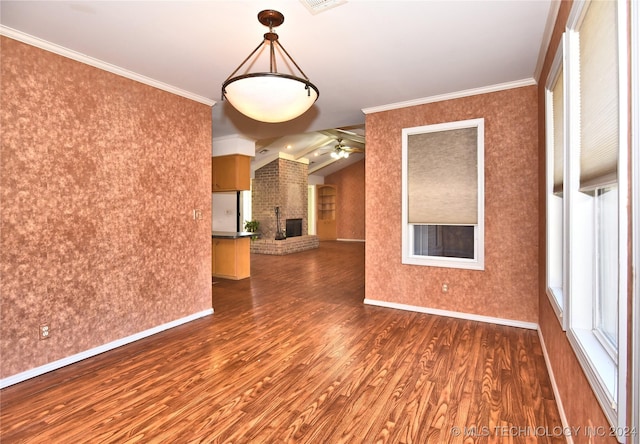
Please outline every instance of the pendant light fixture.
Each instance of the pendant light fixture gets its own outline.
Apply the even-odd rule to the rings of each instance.
[[[274,10],[263,10],[258,15],[259,22],[268,27],[270,31],[264,34],[264,39],[258,46],[236,69],[222,85],[222,97],[227,99],[240,113],[259,121],[273,123],[288,121],[299,116],[308,110],[315,102],[320,94],[318,88],[312,84],[298,65],[278,41],[278,36],[272,29],[284,23],[284,15]],[[259,51],[265,44],[269,53],[269,72],[246,73],[235,76],[244,66],[252,67],[260,55]],[[291,74],[278,73],[276,63],[276,52],[286,55],[282,58],[285,64],[290,66],[286,58],[296,67],[302,77]],[[256,57],[251,59],[257,53]]]

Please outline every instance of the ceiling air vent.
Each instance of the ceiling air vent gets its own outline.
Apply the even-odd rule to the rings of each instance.
[[[314,15],[332,8],[343,4],[347,2],[347,0],[300,0],[310,12]]]

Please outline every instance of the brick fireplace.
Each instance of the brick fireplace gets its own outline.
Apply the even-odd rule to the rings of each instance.
[[[252,188],[252,217],[260,223],[261,238],[253,241],[251,245],[251,252],[265,254],[287,254],[318,247],[318,241],[317,236],[309,236],[307,219],[308,207],[308,162],[300,160],[293,160],[281,157],[256,170]],[[287,228],[287,220],[298,220],[296,232],[300,236],[288,237],[284,240],[276,240],[277,226],[275,207],[279,207],[280,217],[280,229],[284,232]]]
[[[302,219],[287,219],[285,224],[286,228],[286,236],[287,238],[299,236],[302,236]]]

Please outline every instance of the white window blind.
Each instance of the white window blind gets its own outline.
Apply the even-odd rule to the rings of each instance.
[[[552,91],[553,99],[552,101],[553,113],[553,193],[558,194],[563,192],[563,173],[564,133],[564,82],[563,78],[564,72],[563,68],[560,68],[557,79]]]
[[[408,222],[415,224],[458,225],[474,225],[478,223],[478,168],[477,157],[478,131],[475,127],[408,135],[407,153],[409,166],[407,175],[408,189]]]
[[[591,1],[580,29],[580,137],[581,141],[580,164],[580,187],[582,192],[616,182],[618,157],[619,131],[618,96],[619,96],[618,74],[617,14],[616,1]]]

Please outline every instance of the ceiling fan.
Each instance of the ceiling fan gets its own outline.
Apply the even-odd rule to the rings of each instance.
[[[358,148],[345,145],[342,138],[337,138],[337,144],[333,148],[330,154],[332,158],[337,159],[348,158],[351,153],[364,153],[364,148]]]

